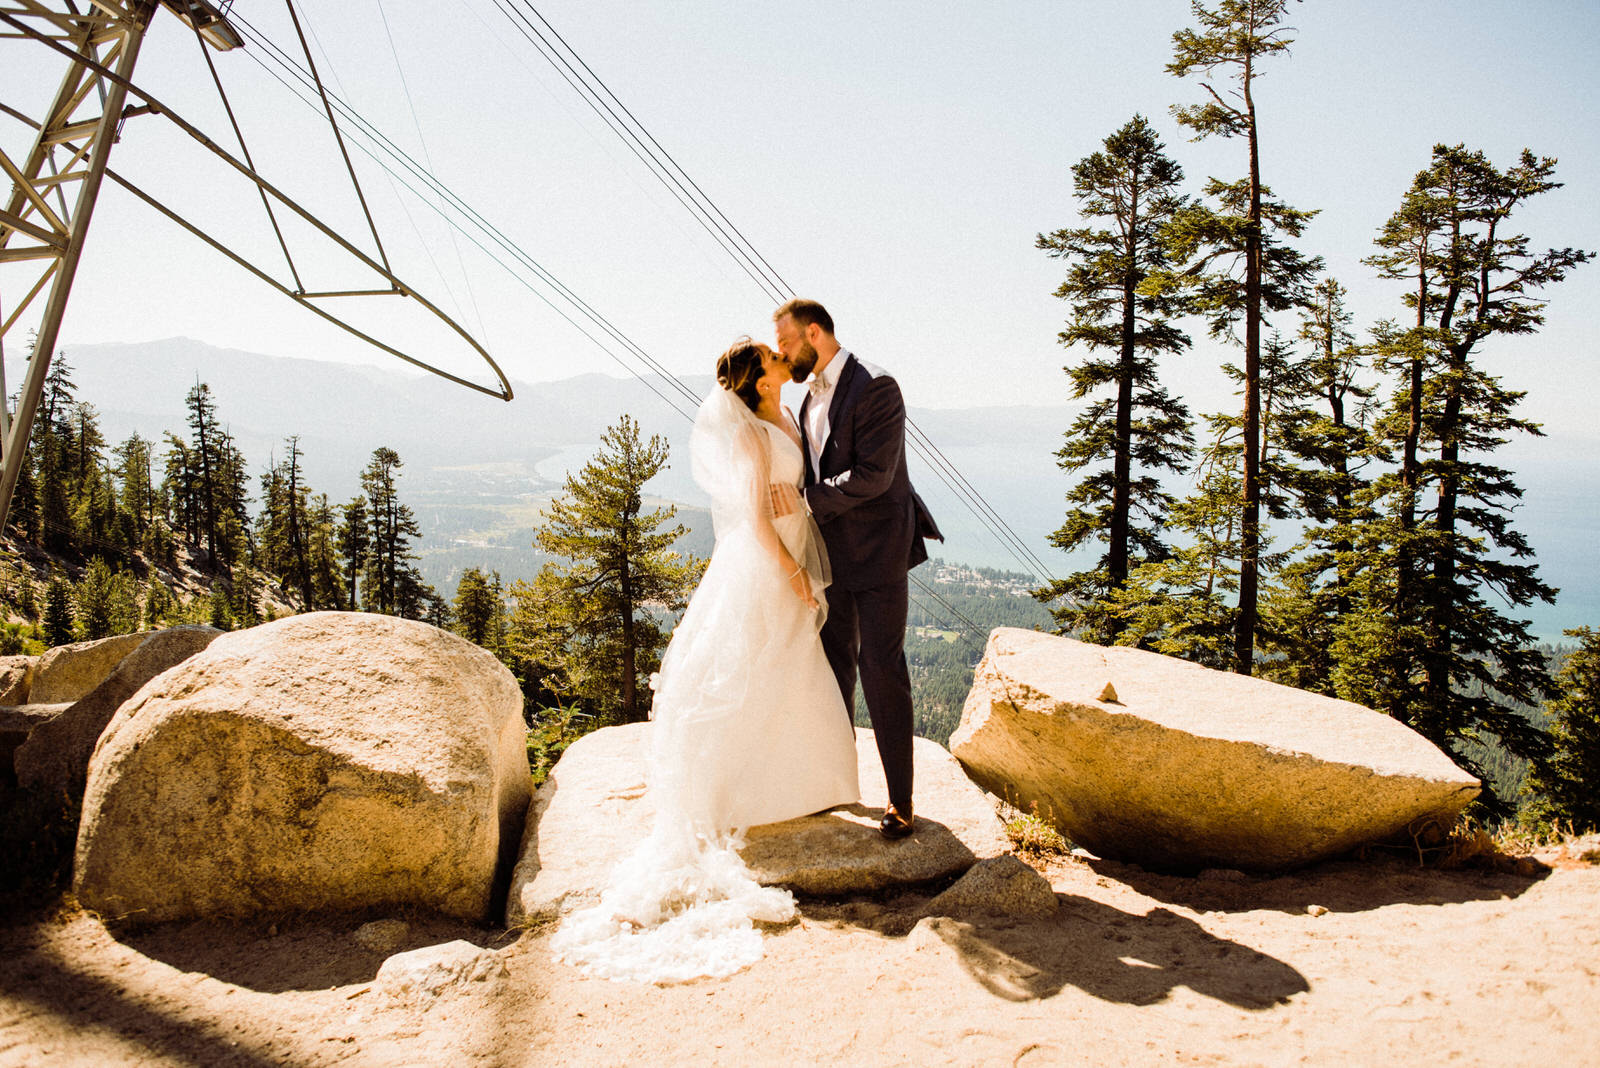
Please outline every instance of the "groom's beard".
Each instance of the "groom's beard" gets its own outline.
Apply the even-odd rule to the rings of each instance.
[[[801,341],[798,354],[790,360],[792,381],[802,384],[811,373],[818,359],[818,352],[809,342]]]

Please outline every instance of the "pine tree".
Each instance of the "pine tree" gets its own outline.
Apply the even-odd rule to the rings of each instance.
[[[1260,666],[1264,677],[1299,688],[1332,693],[1333,648],[1337,626],[1351,611],[1350,577],[1354,527],[1365,518],[1355,502],[1366,483],[1361,470],[1371,461],[1368,428],[1371,389],[1362,383],[1365,350],[1355,344],[1342,286],[1330,277],[1316,286],[1312,302],[1303,311],[1299,337],[1309,350],[1288,368],[1280,409],[1273,423],[1288,459],[1276,474],[1291,511],[1308,524],[1294,559],[1283,567],[1274,586],[1263,593],[1261,644],[1269,659]]]
[[[100,553],[109,548],[131,549],[133,545],[117,521],[117,492],[111,473],[105,469],[104,452],[105,440],[99,426],[98,412],[91,403],[79,402],[71,406],[68,416],[68,429],[63,441],[66,458],[68,507],[71,511],[73,532],[78,541],[94,545]]]
[[[107,637],[117,632],[114,627],[114,574],[104,559],[98,556],[91,560],[74,592],[75,616],[78,638],[86,641]]]
[[[307,552],[312,594],[308,606],[319,608],[339,608],[345,603],[341,576],[338,543],[338,520],[326,494],[321,494],[308,499],[308,517]]]
[[[1576,833],[1600,831],[1600,633],[1588,627],[1565,630],[1566,635],[1578,639],[1579,647],[1568,656],[1556,679],[1557,696],[1546,706],[1550,716],[1551,753],[1535,762],[1530,772],[1527,788],[1532,797],[1527,814],[1539,822],[1566,821]]]
[[[208,622],[212,626],[224,631],[232,631],[234,624],[230,604],[230,599],[226,591],[221,585],[217,584],[212,587],[208,600],[209,610]]]
[[[257,520],[257,562],[268,574],[281,578],[285,586],[298,591],[303,611],[313,609],[319,605],[312,579],[309,514],[311,491],[304,481],[297,435],[285,439],[287,453],[283,461],[271,463],[261,478],[262,510]]]
[[[370,537],[367,499],[358,495],[341,508],[336,544],[344,570],[345,589],[347,594],[346,610],[355,611],[357,607],[358,579],[366,571]]]
[[[147,629],[158,629],[170,622],[177,614],[178,605],[171,592],[160,580],[152,577],[147,589],[144,602],[144,620]]]
[[[39,466],[39,521],[44,549],[56,555],[67,555],[73,551],[73,523],[68,481],[69,468],[64,428],[41,418],[36,422],[34,438],[38,444]]]
[[[1222,417],[1210,416],[1213,441],[1195,465],[1195,491],[1172,505],[1168,526],[1177,536],[1175,547],[1165,559],[1147,561],[1134,569],[1127,584],[1110,595],[1107,604],[1118,631],[1117,644],[1134,645],[1225,670],[1233,666],[1237,608],[1231,602],[1238,592],[1240,492],[1237,435],[1229,437]]]
[[[103,462],[103,452],[106,442],[100,429],[98,410],[88,402],[77,402],[70,407],[67,423],[68,477],[69,497],[80,498],[85,494],[88,483],[98,475]]]
[[[38,450],[30,443],[21,463],[10,509],[7,519],[7,528],[18,540],[40,547],[43,541],[43,533],[40,518],[40,506],[38,480],[36,475]],[[35,434],[37,438],[37,422]]]
[[[74,592],[74,614],[77,625],[77,635],[80,640],[93,640],[106,637],[112,634],[110,620],[110,588],[111,572],[103,559],[97,556],[92,559]]]
[[[132,544],[138,545],[158,514],[158,498],[153,474],[154,446],[135,432],[115,450],[116,467],[120,481],[120,510],[132,519],[134,539]]]
[[[35,584],[29,575],[25,573],[18,573],[16,596],[16,604],[18,612],[28,621],[37,621],[39,617],[39,607]]]
[[[1213,335],[1232,337],[1236,325],[1242,321],[1245,389],[1242,419],[1240,561],[1238,604],[1234,642],[1235,670],[1249,675],[1254,670],[1259,588],[1261,524],[1259,375],[1264,312],[1292,306],[1306,277],[1320,266],[1271,241],[1267,226],[1296,237],[1310,215],[1270,201],[1261,175],[1258,116],[1253,89],[1260,60],[1285,52],[1292,40],[1281,23],[1289,0],[1221,0],[1213,10],[1196,1],[1191,7],[1201,32],[1185,29],[1174,34],[1174,58],[1166,70],[1180,78],[1199,72],[1211,77],[1220,71],[1235,84],[1225,97],[1207,82],[1201,83],[1210,99],[1201,105],[1173,107],[1178,122],[1194,131],[1196,140],[1212,136],[1245,138],[1247,146],[1247,177],[1231,183],[1211,179],[1205,191],[1218,207],[1190,209],[1172,230],[1173,254],[1178,260],[1198,256],[1186,272],[1200,277],[1193,296],[1194,308],[1209,319]],[[1218,269],[1227,261],[1232,270]]]
[[[199,545],[202,535],[203,509],[199,487],[198,465],[187,442],[168,431],[165,437],[167,447],[164,457],[164,472],[162,494],[169,502],[173,531],[177,538],[190,545]]]
[[[1363,603],[1340,638],[1336,679],[1343,695],[1382,708],[1471,764],[1451,742],[1488,731],[1516,756],[1538,761],[1549,745],[1546,737],[1507,705],[1537,705],[1551,684],[1526,622],[1508,616],[1497,603],[1519,610],[1556,593],[1539,578],[1527,540],[1510,525],[1510,513],[1523,494],[1511,472],[1488,461],[1513,433],[1541,434],[1537,426],[1513,413],[1522,396],[1480,368],[1483,346],[1502,336],[1533,333],[1544,321],[1544,300],[1534,294],[1592,256],[1570,248],[1533,252],[1526,236],[1510,232],[1510,217],[1531,198],[1554,189],[1554,160],[1523,152],[1516,164],[1501,171],[1480,152],[1440,144],[1380,234],[1373,262],[1386,277],[1406,280],[1413,326],[1385,325],[1377,339],[1378,367],[1396,378],[1396,388],[1376,430],[1381,448],[1399,459],[1395,470],[1376,479],[1366,496],[1377,518],[1361,527],[1354,551],[1362,567],[1355,579]]]
[[[185,459],[191,459],[195,496],[196,522],[209,565],[214,569],[219,565],[220,521],[222,506],[221,472],[217,470],[216,438],[218,433],[215,407],[208,384],[197,382],[185,397],[191,436]]]
[[[76,386],[72,380],[70,363],[65,352],[59,352],[51,363],[43,384],[38,411],[28,445],[28,454],[32,459],[23,465],[29,477],[31,501],[27,505],[27,520],[35,529],[34,543],[56,555],[66,555],[73,549],[72,508],[69,486],[70,470],[67,443],[70,439],[70,409],[75,403]],[[28,356],[30,363],[35,355],[35,339],[29,339]]]
[[[1051,543],[1068,552],[1098,540],[1107,548],[1095,567],[1051,583],[1034,594],[1044,602],[1065,601],[1053,611],[1059,626],[1089,640],[1112,641],[1116,632],[1104,610],[1103,599],[1126,584],[1131,567],[1168,555],[1161,535],[1172,498],[1161,488],[1158,471],[1182,471],[1193,452],[1188,410],[1159,384],[1157,356],[1185,351],[1190,339],[1168,322],[1176,304],[1169,293],[1141,290],[1148,276],[1169,268],[1160,231],[1186,203],[1175,191],[1183,175],[1145,119],[1137,115],[1103,142],[1104,148],[1073,166],[1074,192],[1084,216],[1106,228],[1063,229],[1037,238],[1037,247],[1072,266],[1055,295],[1072,303],[1072,320],[1058,338],[1066,347],[1082,346],[1090,355],[1067,370],[1076,400],[1103,389],[1111,393],[1092,402],[1074,422],[1057,457],[1063,470],[1088,472],[1066,497],[1072,506],[1063,525],[1051,537]]]
[[[249,477],[246,459],[227,428],[218,427],[215,436],[215,455],[212,466],[216,473],[218,518],[218,545],[223,572],[231,576],[235,567],[248,559],[253,549],[251,531]]]
[[[361,476],[366,499],[369,534],[362,577],[362,605],[365,610],[419,619],[428,617],[439,618],[442,602],[413,566],[412,539],[420,537],[420,529],[410,508],[399,501],[397,485],[399,471],[404,463],[392,449],[379,447]]]
[[[286,441],[288,452],[285,459],[286,536],[290,570],[288,576],[301,594],[302,607],[309,609],[315,606],[307,531],[307,510],[311,492],[304,481],[300,465],[302,454],[298,447],[298,436],[291,436]]]
[[[75,622],[72,604],[73,592],[70,584],[61,575],[52,575],[46,590],[44,614],[42,625],[45,644],[51,648],[75,641]]]
[[[567,476],[564,493],[553,501],[535,538],[538,549],[571,562],[547,564],[533,584],[521,583],[512,591],[520,602],[517,619],[530,622],[535,632],[518,636],[516,643],[529,657],[553,664],[555,687],[580,699],[590,710],[622,723],[642,719],[648,710],[639,695],[642,680],[656,669],[667,636],[646,607],[669,614],[682,608],[702,566],[682,559],[669,548],[686,530],[682,525],[660,529],[677,514],[673,506],[644,511],[642,486],[667,465],[668,447],[659,435],[642,442],[637,422],[625,415],[603,435],[599,451],[576,476]]]
[[[454,631],[470,641],[492,652],[499,653],[505,612],[502,596],[500,576],[496,571],[491,578],[475,567],[468,567],[461,575],[453,602],[455,621]]]
[[[35,425],[48,427],[52,433],[63,434],[69,410],[75,402],[76,386],[72,379],[72,371],[66,352],[57,353],[51,362],[44,381]],[[29,350],[30,362],[34,354],[34,339],[30,339]]]
[[[262,623],[262,615],[259,606],[260,585],[259,577],[253,568],[245,566],[235,567],[230,587],[227,591],[228,614],[235,627],[247,628]]]

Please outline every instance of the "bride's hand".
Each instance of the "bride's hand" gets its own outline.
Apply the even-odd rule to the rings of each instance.
[[[793,591],[809,609],[814,610],[818,609],[818,603],[812,591],[809,573],[801,566],[790,575],[790,586]]]
[[[774,518],[779,518],[793,514],[800,510],[799,494],[795,486],[789,483],[770,483],[769,488],[769,496],[771,511]]]

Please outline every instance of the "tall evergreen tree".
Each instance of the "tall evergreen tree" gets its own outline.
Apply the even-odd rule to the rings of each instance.
[[[1200,31],[1184,28],[1174,34],[1174,57],[1166,70],[1178,77],[1222,74],[1234,84],[1224,95],[1207,82],[1201,83],[1210,99],[1199,105],[1173,107],[1174,116],[1200,139],[1212,136],[1246,139],[1246,178],[1231,184],[1212,179],[1206,191],[1219,205],[1214,209],[1195,209],[1175,234],[1174,253],[1181,258],[1202,252],[1190,271],[1206,270],[1195,304],[1210,320],[1214,334],[1232,335],[1236,324],[1243,323],[1244,379],[1239,588],[1234,647],[1236,671],[1253,672],[1258,609],[1261,523],[1259,378],[1264,310],[1289,306],[1296,298],[1296,284],[1316,268],[1280,245],[1275,251],[1265,228],[1270,224],[1290,236],[1297,235],[1309,214],[1271,203],[1261,175],[1258,118],[1254,89],[1259,61],[1286,51],[1292,40],[1281,23],[1289,0],[1222,0],[1212,9],[1197,1],[1191,7]],[[1213,261],[1224,258],[1235,261],[1232,274],[1217,270]]]
[[[319,606],[312,578],[309,517],[311,491],[304,481],[297,435],[284,440],[288,450],[282,462],[272,462],[261,478],[262,510],[257,520],[257,561],[268,573],[282,579],[285,586],[298,592],[302,609],[309,610]]]
[[[1396,470],[1375,480],[1367,495],[1379,520],[1363,525],[1356,549],[1364,603],[1342,635],[1340,683],[1344,695],[1385,709],[1442,746],[1487,730],[1517,756],[1538,761],[1547,747],[1547,738],[1507,705],[1537,705],[1551,684],[1524,621],[1508,617],[1495,601],[1520,609],[1556,593],[1539,578],[1527,540],[1510,524],[1510,513],[1523,494],[1512,473],[1488,460],[1515,433],[1541,434],[1538,426],[1513,414],[1523,394],[1506,389],[1480,367],[1483,347],[1503,336],[1533,333],[1544,321],[1544,299],[1536,295],[1592,256],[1567,247],[1534,252],[1527,236],[1511,232],[1510,217],[1529,200],[1555,188],[1553,160],[1523,152],[1515,165],[1499,170],[1480,152],[1440,144],[1380,234],[1373,262],[1386,277],[1407,281],[1414,325],[1381,330],[1377,353],[1380,367],[1397,380],[1391,400],[1376,429],[1382,446],[1398,459]]]
[[[192,545],[199,544],[202,537],[203,513],[199,488],[198,465],[187,442],[168,431],[165,436],[167,448],[164,457],[164,470],[162,495],[169,503],[174,533],[184,542]]]
[[[312,578],[306,513],[311,493],[304,481],[300,465],[302,454],[298,448],[298,436],[291,436],[286,441],[288,452],[285,459],[287,545],[290,565],[289,577],[300,592],[303,607],[309,609],[315,606]]]
[[[18,517],[7,522],[17,526],[19,532],[32,532],[31,542],[57,555],[67,555],[73,548],[72,514],[73,506],[69,485],[71,466],[69,462],[70,411],[75,402],[76,385],[72,380],[71,365],[65,352],[60,352],[52,362],[43,384],[38,411],[30,437],[11,512]],[[30,338],[27,355],[30,363],[36,354],[36,338]]]
[[[224,573],[231,575],[235,566],[247,560],[252,550],[252,523],[249,511],[250,500],[248,465],[245,457],[227,428],[219,427],[215,436],[215,457],[212,468],[217,472],[218,506],[218,544]]]
[[[159,503],[153,470],[154,446],[135,432],[115,450],[116,468],[120,484],[119,493],[120,511],[129,517],[131,524],[132,544],[137,546],[157,516]]]
[[[421,579],[412,563],[415,558],[410,548],[412,540],[420,536],[420,529],[410,508],[399,501],[397,486],[399,471],[404,463],[393,449],[379,447],[361,477],[367,505],[369,537],[362,580],[362,603],[365,610],[422,619],[437,596]]]
[[[218,433],[215,404],[208,384],[197,382],[185,398],[191,437],[186,455],[192,458],[196,514],[195,518],[209,567],[216,568],[219,562],[220,522],[222,491],[216,444]]]
[[[1148,276],[1169,268],[1160,232],[1186,203],[1176,191],[1183,174],[1146,120],[1137,115],[1073,168],[1074,192],[1089,226],[1038,235],[1036,246],[1071,266],[1055,295],[1071,303],[1073,318],[1058,338],[1066,347],[1082,346],[1088,354],[1081,363],[1066,368],[1077,400],[1107,389],[1076,418],[1057,457],[1062,469],[1087,473],[1069,493],[1067,521],[1050,537],[1053,544],[1068,552],[1095,540],[1106,546],[1096,566],[1055,581],[1035,593],[1042,601],[1063,603],[1052,611],[1062,628],[1091,640],[1113,641],[1116,632],[1104,610],[1104,598],[1126,584],[1131,566],[1167,556],[1161,534],[1172,499],[1160,486],[1159,471],[1182,471],[1193,452],[1187,408],[1159,385],[1158,357],[1186,350],[1190,339],[1169,323],[1175,304],[1170,292],[1141,290]]]
[[[576,476],[567,476],[564,493],[553,501],[536,536],[537,548],[571,562],[547,564],[533,584],[519,583],[513,592],[524,603],[522,615],[554,620],[562,648],[534,653],[554,659],[563,690],[580,698],[593,711],[623,723],[643,719],[648,710],[640,696],[640,684],[656,667],[667,636],[647,608],[671,614],[681,609],[702,568],[695,560],[683,560],[669,547],[686,529],[681,525],[661,529],[677,514],[674,506],[644,511],[643,486],[666,466],[669,447],[659,435],[642,442],[637,422],[625,415],[603,435],[599,451]]]
[[[43,540],[37,472],[38,462],[38,450],[31,441],[22,460],[6,524],[19,540],[37,546],[42,546]],[[33,438],[38,438],[37,423]]]
[[[45,376],[35,426],[42,424],[53,432],[61,433],[66,424],[70,408],[76,401],[77,388],[72,378],[72,369],[65,351],[57,353]],[[29,346],[29,360],[34,356],[33,338]]]
[[[99,426],[99,413],[93,405],[86,402],[76,402],[69,410],[67,423],[68,477],[72,495],[81,497],[86,483],[98,475],[103,462],[103,454],[106,442]]]
[[[344,570],[344,583],[347,599],[345,606],[349,611],[355,611],[358,604],[358,583],[367,566],[367,556],[371,540],[367,498],[359,495],[341,507],[336,544]]]

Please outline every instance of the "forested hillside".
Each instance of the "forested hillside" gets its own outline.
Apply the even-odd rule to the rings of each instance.
[[[335,503],[309,483],[300,438],[288,434],[266,469],[252,472],[227,427],[227,399],[198,381],[185,396],[186,425],[154,440],[135,432],[116,445],[106,441],[95,405],[79,400],[70,352],[55,355],[8,525],[0,603],[8,616],[3,641],[14,652],[184,622],[203,622],[226,628],[247,626],[291,612],[333,608],[387,612],[453,627],[501,654],[525,682],[531,723],[544,705],[565,706],[569,696],[542,687],[549,674],[530,666],[527,656],[551,606],[535,606],[530,592],[542,570],[562,560],[536,537],[557,494],[533,493],[490,470],[462,470],[453,484],[403,496],[404,461],[395,451],[380,446],[358,476],[363,493]],[[933,561],[918,570],[907,636],[919,733],[945,743],[955,727],[988,631],[996,626],[1045,627],[1050,616],[1028,593],[1036,578]],[[709,513],[642,496],[641,508],[672,509],[679,524],[671,550],[683,558],[705,560],[713,548]],[[676,614],[652,603],[640,607],[668,635]]]

